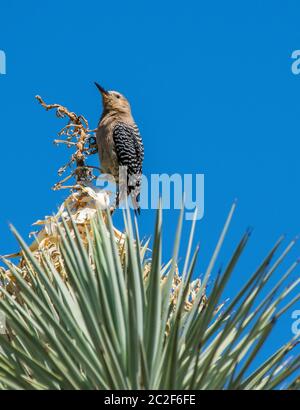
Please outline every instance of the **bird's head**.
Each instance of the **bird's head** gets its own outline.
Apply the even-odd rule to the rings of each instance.
[[[113,111],[123,113],[130,113],[131,109],[130,110],[130,105],[128,101],[123,95],[116,91],[109,91],[105,90],[102,86],[95,82],[95,84],[102,96],[103,105],[104,111],[108,112]]]

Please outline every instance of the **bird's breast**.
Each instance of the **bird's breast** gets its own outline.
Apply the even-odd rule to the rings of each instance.
[[[114,148],[113,135],[112,130],[110,124],[102,124],[100,123],[98,128],[96,132],[96,137],[98,149],[99,157],[101,163],[101,167],[104,172],[115,175],[118,162],[117,164],[117,158],[116,153]]]

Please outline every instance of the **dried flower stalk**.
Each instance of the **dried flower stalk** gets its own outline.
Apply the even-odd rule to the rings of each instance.
[[[58,133],[58,137],[65,137],[65,139],[55,139],[54,144],[65,144],[68,148],[75,147],[76,151],[71,156],[70,160],[58,170],[58,175],[60,176],[69,168],[75,165],[75,170],[65,178],[54,185],[53,189],[56,190],[69,188],[78,189],[78,185],[85,185],[90,183],[94,178],[92,170],[95,169],[101,170],[99,168],[87,165],[86,160],[87,156],[91,155],[97,152],[95,138],[93,134],[95,130],[90,130],[88,122],[84,116],[75,114],[76,113],[70,111],[65,107],[59,104],[46,104],[42,98],[37,95],[36,98],[43,108],[47,111],[55,109],[58,118],[68,118],[68,123]],[[62,185],[73,177],[74,177],[76,181],[76,185],[72,186],[64,186]]]

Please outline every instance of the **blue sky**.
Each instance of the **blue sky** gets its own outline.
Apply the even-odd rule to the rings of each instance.
[[[115,1],[111,3],[102,1],[37,1],[15,2],[2,0],[0,8],[0,49],[5,51],[7,59],[7,75],[0,75],[0,103],[2,158],[2,199],[0,203],[0,254],[12,252],[17,244],[8,231],[7,222],[12,222],[25,237],[32,229],[30,223],[54,212],[66,193],[51,191],[50,187],[57,181],[56,171],[68,158],[69,153],[65,147],[56,148],[52,143],[55,134],[64,124],[51,113],[47,113],[35,102],[34,95],[39,94],[48,102],[60,103],[87,117],[92,127],[96,126],[101,110],[99,95],[93,84],[95,79],[109,89],[119,90],[130,99],[134,116],[143,136],[145,148],[144,173],[205,173],[205,216],[198,224],[196,236],[200,242],[201,250],[198,273],[205,269],[232,201],[238,197],[238,206],[227,241],[218,264],[224,264],[247,226],[255,228],[248,249],[239,265],[226,296],[233,294],[258,265],[262,258],[283,232],[290,239],[300,232],[299,158],[300,144],[299,120],[300,116],[300,76],[293,75],[291,69],[293,50],[300,49],[299,1],[195,1]],[[178,211],[172,210],[164,212],[164,260],[170,257]],[[267,348],[270,352],[292,336],[290,311],[278,325]],[[152,233],[154,210],[141,213],[140,224],[142,235],[148,236]],[[298,244],[273,280],[278,279],[287,267],[300,253]],[[187,238],[190,222],[186,222],[183,237]],[[115,215],[115,225],[121,225],[120,215]]]

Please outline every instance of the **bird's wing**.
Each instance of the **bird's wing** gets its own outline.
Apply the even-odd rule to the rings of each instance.
[[[142,139],[140,135],[138,127],[135,125],[129,125],[122,122],[118,122],[113,129],[113,138],[119,166],[127,167],[127,175],[129,180],[127,180],[129,194],[134,190],[136,199],[140,192],[142,169],[142,165],[144,157],[144,149]]]

